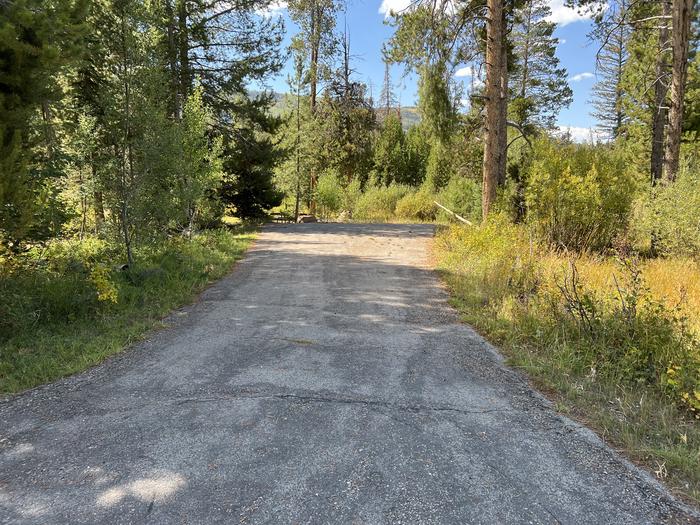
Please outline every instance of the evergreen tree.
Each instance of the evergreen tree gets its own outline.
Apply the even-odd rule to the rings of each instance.
[[[523,6],[515,11],[515,24],[510,36],[513,53],[513,61],[510,74],[511,110],[515,121],[523,128],[539,127],[546,128],[553,128],[559,111],[570,104],[573,99],[573,93],[568,84],[566,68],[561,67],[555,51],[559,40],[552,35],[557,25],[547,20],[552,13],[546,0],[529,0]]]
[[[392,113],[385,118],[374,146],[374,159],[375,171],[378,182],[388,185],[393,182],[408,183],[406,175],[405,136],[398,116]]]
[[[235,215],[244,219],[264,217],[268,210],[282,203],[283,195],[275,186],[273,177],[275,169],[281,160],[282,152],[272,138],[281,121],[277,119],[268,118],[264,131],[260,131],[251,126],[240,128],[241,140],[229,143],[224,153],[224,164],[225,176],[220,195],[223,202],[232,206]]]
[[[349,40],[346,35],[342,42],[343,58],[342,64],[327,87],[318,110],[318,126],[322,133],[323,141],[322,155],[325,166],[334,168],[346,185],[356,178],[364,178],[368,172],[371,164],[372,132],[375,126],[375,114],[366,93],[366,87],[363,83],[352,80],[351,75]]]
[[[255,111],[239,116],[238,121],[232,124],[231,132],[237,139],[224,141],[223,161],[224,177],[219,196],[224,204],[233,207],[232,211],[237,216],[245,219],[263,217],[269,209],[281,205],[283,194],[274,186],[274,177],[275,169],[282,160],[285,152],[280,148],[275,138],[282,124],[282,118],[271,116],[270,107],[273,102],[272,96],[257,98],[256,104],[260,104]]]
[[[428,133],[423,125],[419,124],[409,128],[405,135],[404,146],[404,167],[403,182],[415,186],[419,186],[424,180],[426,176],[426,168],[430,151],[430,138]]]
[[[605,17],[600,17],[595,20],[595,28],[590,36],[601,43],[597,57],[596,68],[597,80],[592,89],[592,103],[594,110],[591,115],[598,121],[598,127],[614,139],[620,136],[627,118],[623,101],[623,76],[629,53],[627,48],[631,30],[630,26],[627,21],[628,11],[628,0],[621,0],[611,6]]]
[[[17,0],[4,4],[0,12],[0,174],[0,244],[16,250],[24,239],[39,239],[55,233],[63,217],[56,198],[57,193],[51,179],[62,174],[55,170],[45,169],[60,156],[56,148],[52,104],[62,95],[58,80],[59,72],[70,65],[77,57],[84,28],[81,23],[85,10],[85,3],[81,0],[55,3],[43,0]]]

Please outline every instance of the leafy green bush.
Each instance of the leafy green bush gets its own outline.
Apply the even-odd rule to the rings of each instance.
[[[672,255],[700,257],[700,167],[696,166],[692,168],[686,167],[680,172],[676,181],[671,184],[660,185],[653,196],[650,204],[651,212],[647,217],[651,222],[648,227],[655,238],[655,250],[664,255]]]
[[[512,295],[519,296],[536,291],[538,287],[539,277],[538,261],[540,250],[529,241],[523,225],[513,225],[504,214],[493,213],[485,224],[478,226],[452,226],[439,236],[439,242],[445,255],[444,263],[462,274],[470,276],[470,284],[474,285],[469,294],[478,304],[497,303]]]
[[[358,199],[352,214],[353,219],[374,222],[388,222],[394,217],[397,203],[405,196],[411,192],[411,188],[407,186],[392,184],[388,186],[378,186],[370,185],[366,187],[364,192]]]
[[[96,238],[51,241],[45,250],[27,253],[0,264],[0,393],[16,391],[81,370],[98,362],[107,355],[119,351],[152,326],[171,309],[191,299],[194,294],[210,281],[224,275],[241,255],[250,240],[250,235],[225,229],[201,231],[189,240],[179,236],[154,245],[139,247],[136,253],[136,266],[121,271],[119,248]]]
[[[325,219],[335,216],[340,210],[343,203],[343,189],[338,179],[337,175],[333,172],[325,172],[318,178],[316,189],[318,209],[320,216]]]
[[[541,237],[550,244],[577,250],[600,250],[611,246],[616,237],[624,232],[627,226],[632,202],[636,188],[635,181],[627,169],[621,156],[602,146],[562,144],[549,140],[541,140],[535,146],[532,163],[527,172],[526,204],[529,219]]]
[[[456,176],[451,178],[447,184],[439,193],[437,197],[438,202],[461,216],[478,223],[481,219],[481,186],[473,180],[462,177]],[[440,212],[440,216],[446,216],[445,212]]]
[[[418,191],[410,193],[401,198],[397,203],[395,213],[398,218],[411,220],[424,221],[434,221],[436,217],[437,208],[434,202],[436,196],[424,189]]]

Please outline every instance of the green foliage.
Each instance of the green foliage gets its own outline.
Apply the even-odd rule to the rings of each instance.
[[[324,93],[319,105],[315,123],[318,134],[315,139],[314,152],[317,162],[325,168],[333,168],[347,184],[355,178],[366,179],[372,160],[372,135],[375,125],[375,115],[366,95],[366,88],[364,84],[337,77]]]
[[[404,151],[405,145],[405,138],[401,123],[397,115],[390,113],[385,119],[381,127],[376,141],[374,145],[374,163],[378,181],[383,184],[388,185],[393,182],[404,183],[408,183],[405,176],[406,168],[405,155]]]
[[[224,147],[224,181],[219,192],[219,196],[225,204],[233,206],[235,215],[244,219],[264,217],[270,209],[281,204],[283,195],[275,186],[273,179],[276,167],[280,163],[283,152],[278,148],[274,136],[282,122],[268,113],[256,114],[253,120],[241,123],[236,140],[229,140]],[[272,104],[271,99],[267,99],[265,104]]]
[[[222,152],[221,136],[211,140],[208,134],[208,127],[211,121],[211,112],[203,103],[203,90],[198,86],[186,102],[181,127],[181,138],[182,151],[176,158],[182,159],[182,168],[175,178],[176,203],[181,215],[180,223],[191,232],[198,219],[205,223],[216,222],[216,210],[220,208],[210,202],[216,199],[214,192],[220,185],[223,177],[221,156]]]
[[[441,142],[450,140],[456,121],[456,109],[451,97],[448,71],[445,64],[439,63],[426,65],[420,67],[418,88],[419,106],[421,116],[431,135],[434,139]]]
[[[42,240],[55,233],[64,217],[56,199],[57,193],[51,186],[54,170],[60,163],[56,145],[55,125],[51,116],[51,105],[61,94],[57,76],[60,71],[74,62],[78,54],[77,42],[84,30],[81,20],[84,16],[86,3],[82,0],[61,2],[48,2],[40,0],[19,0],[6,3],[0,11],[0,138],[0,246],[17,250],[23,240]]]
[[[6,393],[19,391],[83,369],[99,362],[107,356],[119,351],[156,325],[165,313],[190,300],[207,284],[225,274],[242,254],[252,238],[251,234],[221,229],[197,234],[189,242],[181,237],[137,250],[138,265],[126,271],[115,269],[118,254],[113,244],[90,236],[82,240],[52,241],[45,251],[34,250],[0,268],[0,392]]]
[[[675,183],[671,184],[661,184],[654,188],[650,196],[638,201],[637,213],[634,217],[633,230],[640,245],[644,247],[648,239],[654,238],[654,249],[658,254],[666,256],[688,256],[700,259],[700,171],[696,162],[694,165],[687,165],[682,168]]]
[[[355,179],[345,187],[343,193],[343,210],[352,216],[358,202],[362,195],[361,182],[359,179]]]
[[[392,184],[388,186],[375,186],[371,185],[366,187],[364,193],[360,196],[354,209],[352,216],[354,220],[373,222],[388,222],[392,220],[395,215],[396,208],[399,201],[404,197],[411,192],[410,187],[396,184]]]
[[[437,208],[434,202],[435,198],[434,194],[424,188],[418,191],[407,194],[398,201],[395,210],[395,216],[401,219],[412,220],[422,222],[433,222],[436,218],[436,212]]]
[[[434,192],[445,186],[454,173],[454,170],[450,148],[441,141],[436,140],[432,143],[426,166],[426,175],[425,182]]]
[[[326,172],[319,177],[316,188],[317,197],[316,201],[319,208],[320,216],[325,219],[331,218],[339,212],[343,204],[343,189],[336,174],[332,172]]]
[[[431,149],[428,134],[423,125],[415,125],[410,128],[405,135],[404,150],[405,148],[404,159],[405,164],[404,183],[414,186],[419,186],[425,180],[427,164]]]
[[[439,203],[463,217],[476,223],[481,222],[481,186],[473,180],[464,177],[454,176],[449,181],[445,187],[438,193],[437,198]],[[448,218],[444,212],[440,210],[439,217]]]
[[[553,245],[578,250],[600,250],[610,247],[615,239],[625,231],[636,187],[634,180],[627,169],[621,156],[604,147],[559,144],[549,141],[540,141],[536,144],[532,162],[527,171],[527,186],[525,198],[529,220],[543,239]]]

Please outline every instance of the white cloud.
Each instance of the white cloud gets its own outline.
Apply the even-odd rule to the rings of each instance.
[[[412,2],[411,0],[383,0],[379,8],[378,12],[388,18],[394,13],[399,13],[409,8]]]
[[[550,22],[563,26],[576,22],[590,20],[595,13],[589,10],[579,10],[567,7],[564,4],[564,0],[549,0],[549,6],[551,10],[551,15],[546,19]],[[607,4],[602,8],[607,10]]]
[[[268,17],[280,14],[282,13],[280,12],[286,10],[288,6],[288,2],[284,0],[273,0],[268,6],[263,9],[260,9],[256,11],[259,15],[263,16]]]
[[[594,74],[590,72],[584,72],[571,76],[569,79],[570,82],[579,82],[585,79],[593,78]]]
[[[453,75],[456,77],[472,77],[473,75],[473,68],[470,66],[465,66],[456,70],[455,74]]]
[[[480,76],[480,70],[474,68],[474,66],[465,66],[460,68],[455,71],[454,76],[460,78],[469,79],[468,83],[470,87],[475,89],[480,87],[484,85],[483,79]]]
[[[559,44],[566,44],[566,39],[562,38],[561,38],[558,40]]]
[[[558,126],[560,136],[569,136],[573,142],[580,143],[595,143],[604,141],[608,139],[607,135],[600,129],[593,127],[563,126]]]

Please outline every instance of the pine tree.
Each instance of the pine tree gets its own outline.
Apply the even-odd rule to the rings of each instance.
[[[375,114],[368,98],[366,85],[353,80],[350,62],[350,53],[349,40],[346,34],[341,43],[342,63],[329,83],[318,108],[318,126],[322,134],[323,145],[322,164],[335,170],[345,185],[357,178],[364,178],[369,170],[371,162],[372,132],[375,127]]]
[[[623,101],[624,94],[623,87],[623,77],[629,53],[627,47],[631,31],[628,21],[628,0],[620,0],[611,7],[605,17],[598,18],[591,36],[602,44],[598,53],[596,65],[596,73],[598,78],[592,89],[592,104],[594,108],[592,115],[598,122],[598,127],[614,140],[621,135],[627,117]]]
[[[17,251],[22,240],[44,238],[54,233],[63,216],[56,199],[57,191],[51,179],[62,175],[54,170],[46,170],[48,160],[57,159],[52,103],[61,96],[57,75],[61,69],[69,66],[77,58],[79,47],[78,43],[83,35],[81,20],[84,15],[85,3],[81,0],[57,3],[40,0],[14,0],[3,5],[0,16],[0,169],[0,244]]]
[[[406,167],[405,156],[405,136],[400,121],[396,115],[389,113],[385,119],[381,128],[374,147],[374,159],[375,171],[378,181],[383,184],[388,185],[394,182],[403,183],[407,182],[405,178]]]
[[[554,126],[558,112],[569,105],[574,97],[567,81],[567,71],[560,64],[556,54],[558,39],[552,35],[557,25],[546,20],[551,14],[551,10],[545,0],[531,0],[515,11],[515,24],[510,35],[514,58],[510,74],[511,113],[514,114],[514,119],[522,128],[537,127],[550,128]]]

